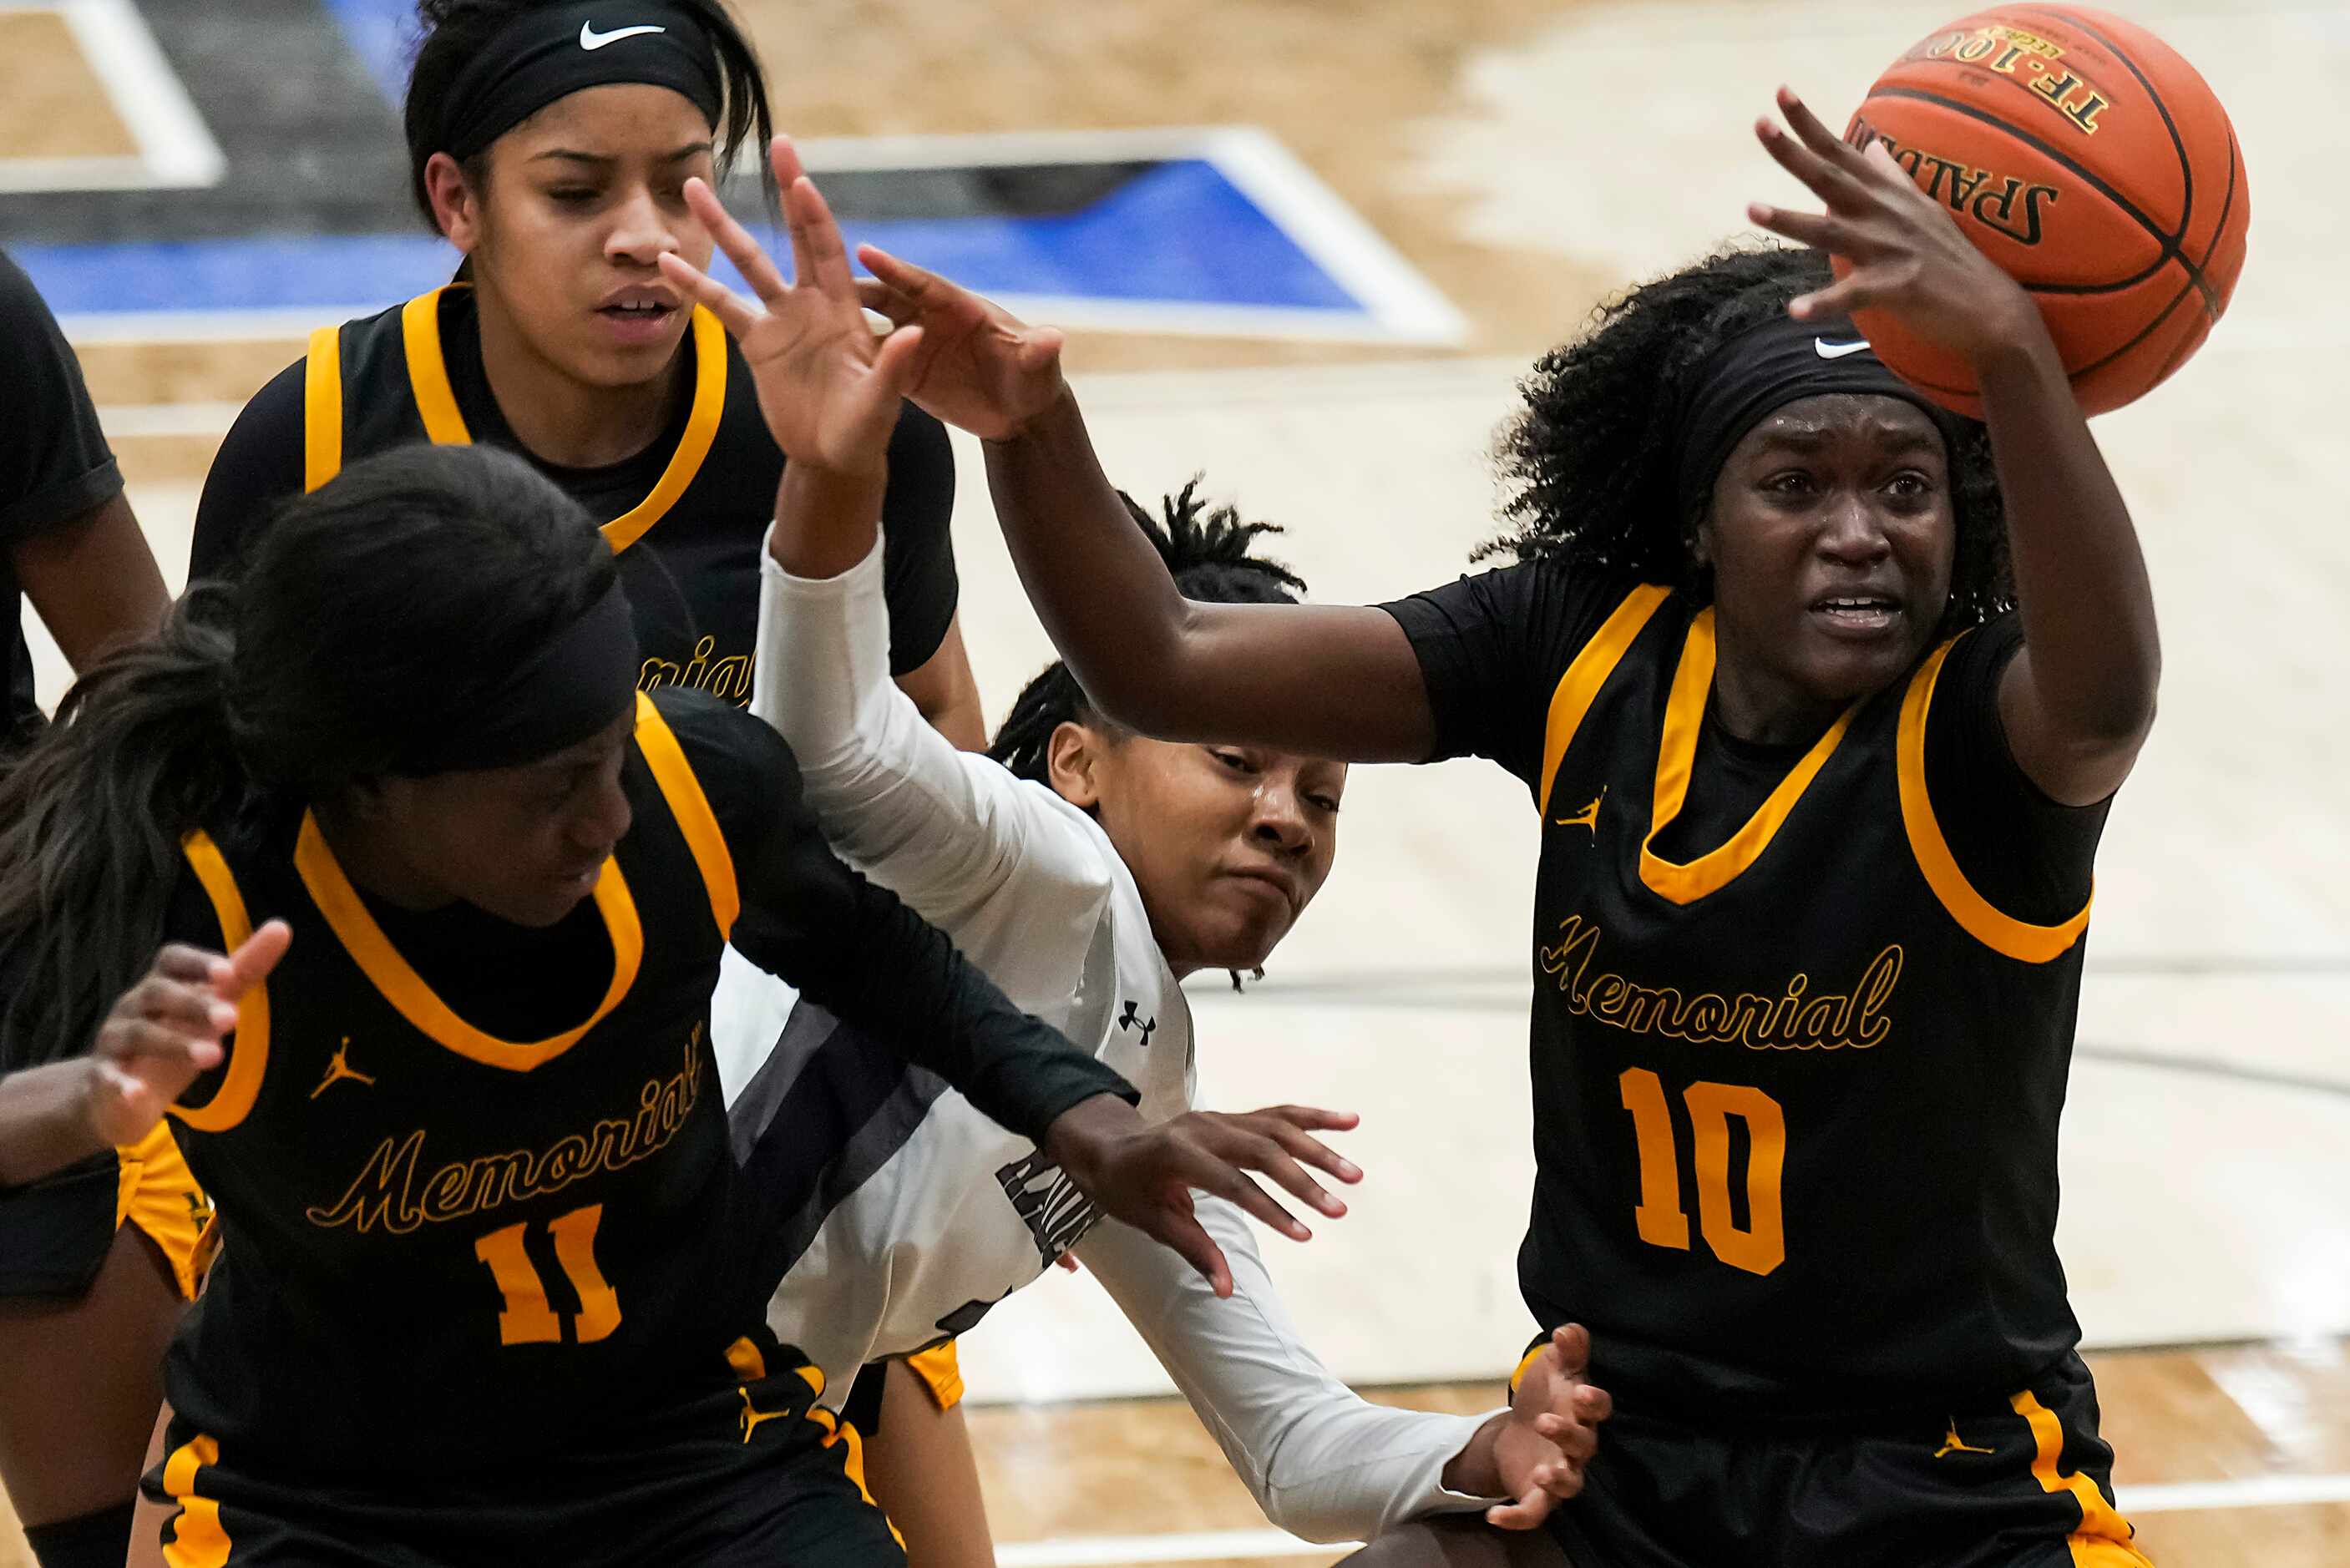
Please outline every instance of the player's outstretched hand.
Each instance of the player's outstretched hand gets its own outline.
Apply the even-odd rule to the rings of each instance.
[[[120,997],[100,1025],[91,1053],[85,1115],[92,1132],[107,1145],[128,1145],[146,1136],[192,1081],[223,1059],[223,1039],[237,1025],[237,1002],[273,971],[290,943],[290,929],[280,919],[265,924],[227,957],[173,943],[161,949],[147,974]]]
[[[1176,1250],[1207,1279],[1219,1297],[1230,1296],[1232,1285],[1225,1257],[1195,1216],[1191,1193],[1196,1189],[1228,1199],[1271,1228],[1299,1241],[1312,1234],[1246,1173],[1263,1172],[1293,1195],[1331,1218],[1344,1216],[1346,1205],[1306,1173],[1307,1165],[1350,1184],[1360,1179],[1361,1171],[1314,1137],[1313,1132],[1350,1130],[1359,1123],[1356,1115],[1288,1105],[1242,1116],[1194,1111],[1152,1126],[1118,1096],[1101,1094],[1064,1112],[1048,1128],[1044,1150],[1103,1211]]]
[[[911,389],[923,332],[901,329],[878,339],[866,317],[837,223],[820,192],[805,173],[787,137],[777,136],[769,149],[795,254],[795,280],[787,285],[771,259],[700,179],[687,181],[684,198],[757,296],[746,302],[674,254],[660,258],[664,276],[712,311],[741,344],[769,430],[790,462],[840,472],[879,476],[886,472],[888,448],[902,400]]]
[[[1799,321],[1840,317],[1868,307],[1891,311],[1920,337],[1980,366],[1999,353],[2053,348],[2036,306],[2018,284],[1968,240],[1941,202],[1919,189],[1879,141],[1864,151],[1841,140],[1787,88],[1776,95],[1787,129],[1765,116],[1756,121],[1756,135],[1767,152],[1826,203],[1825,213],[1800,213],[1759,202],[1749,205],[1749,218],[1765,229],[1845,259],[1850,269],[1836,284],[1791,302],[1790,314]]]
[[[1571,1324],[1555,1330],[1550,1343],[1528,1362],[1513,1391],[1512,1407],[1496,1436],[1493,1456],[1502,1490],[1517,1501],[1488,1509],[1486,1521],[1504,1530],[1533,1530],[1544,1521],[1558,1501],[1576,1495],[1584,1488],[1585,1468],[1598,1449],[1597,1426],[1613,1411],[1610,1396],[1587,1382],[1590,1343],[1587,1330]]]
[[[869,244],[858,247],[858,257],[875,275],[858,285],[865,305],[889,317],[900,331],[918,326],[924,335],[915,362],[912,400],[934,417],[991,441],[1009,439],[1057,402],[1066,390],[1059,360],[1065,337],[1057,328],[1031,326],[962,286]]]

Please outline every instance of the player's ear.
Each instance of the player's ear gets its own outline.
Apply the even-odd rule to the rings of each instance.
[[[1107,738],[1089,726],[1075,722],[1064,722],[1055,728],[1046,745],[1047,776],[1055,791],[1080,809],[1092,810],[1100,803],[1102,792],[1100,772]]]
[[[432,153],[424,169],[424,186],[440,230],[460,252],[470,256],[480,242],[483,221],[482,192],[476,190],[457,161],[444,151]]]

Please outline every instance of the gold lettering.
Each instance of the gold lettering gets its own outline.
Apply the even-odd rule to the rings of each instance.
[[[388,1137],[378,1146],[340,1199],[328,1208],[307,1208],[305,1218],[324,1229],[348,1223],[362,1234],[380,1221],[392,1233],[405,1234],[417,1227],[421,1218],[411,1199],[410,1189],[425,1135],[420,1128],[397,1146]]]
[[[1646,985],[1612,971],[1590,972],[1602,931],[1572,915],[1560,922],[1558,943],[1538,948],[1538,961],[1544,972],[1556,976],[1569,1012],[1624,1029],[1700,1044],[1743,1044],[1749,1050],[1867,1049],[1884,1041],[1893,1029],[1887,1013],[1900,976],[1902,951],[1898,944],[1886,947],[1866,966],[1851,992],[1812,994],[1809,974],[1794,974],[1778,998],[1742,992],[1732,999],[1713,992],[1686,994],[1677,987]]]

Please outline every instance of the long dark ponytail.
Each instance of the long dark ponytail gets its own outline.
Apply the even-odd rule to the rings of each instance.
[[[0,1067],[14,1068],[85,1050],[100,1016],[153,958],[182,866],[180,845],[188,831],[255,822],[390,772],[408,736],[488,695],[506,670],[602,596],[618,575],[611,551],[578,506],[521,460],[486,449],[411,447],[360,462],[319,491],[287,503],[259,535],[239,584],[199,583],[180,601],[158,639],[102,659],[66,695],[54,725],[0,777],[0,951],[16,983],[0,1003]]]
[[[441,232],[425,182],[425,166],[434,153],[447,150],[445,107],[450,87],[463,67],[516,16],[559,0],[418,0],[417,16],[421,30],[404,104],[404,129],[411,162],[411,194],[428,226]],[[724,109],[717,132],[720,178],[731,172],[735,159],[747,149],[757,166],[771,213],[780,213],[780,201],[764,157],[775,129],[764,67],[753,45],[723,0],[670,0],[699,19],[716,54],[724,90]],[[485,152],[465,163],[467,180],[479,188]]]

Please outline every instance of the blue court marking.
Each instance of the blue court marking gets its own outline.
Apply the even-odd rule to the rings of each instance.
[[[418,26],[414,0],[321,0],[389,103],[399,108],[404,96]]]
[[[1367,310],[1206,159],[1164,162],[1079,213],[1035,217],[982,216],[845,223],[848,244],[869,242],[988,295],[1051,296],[1174,305],[1264,306],[1363,317]],[[99,245],[12,246],[10,252],[57,314],[81,316],[153,312],[213,312],[389,306],[449,280],[457,254],[441,240],[421,234],[295,236]],[[788,243],[773,232],[761,235],[771,254],[786,255]],[[740,280],[721,255],[716,275],[737,287]]]

